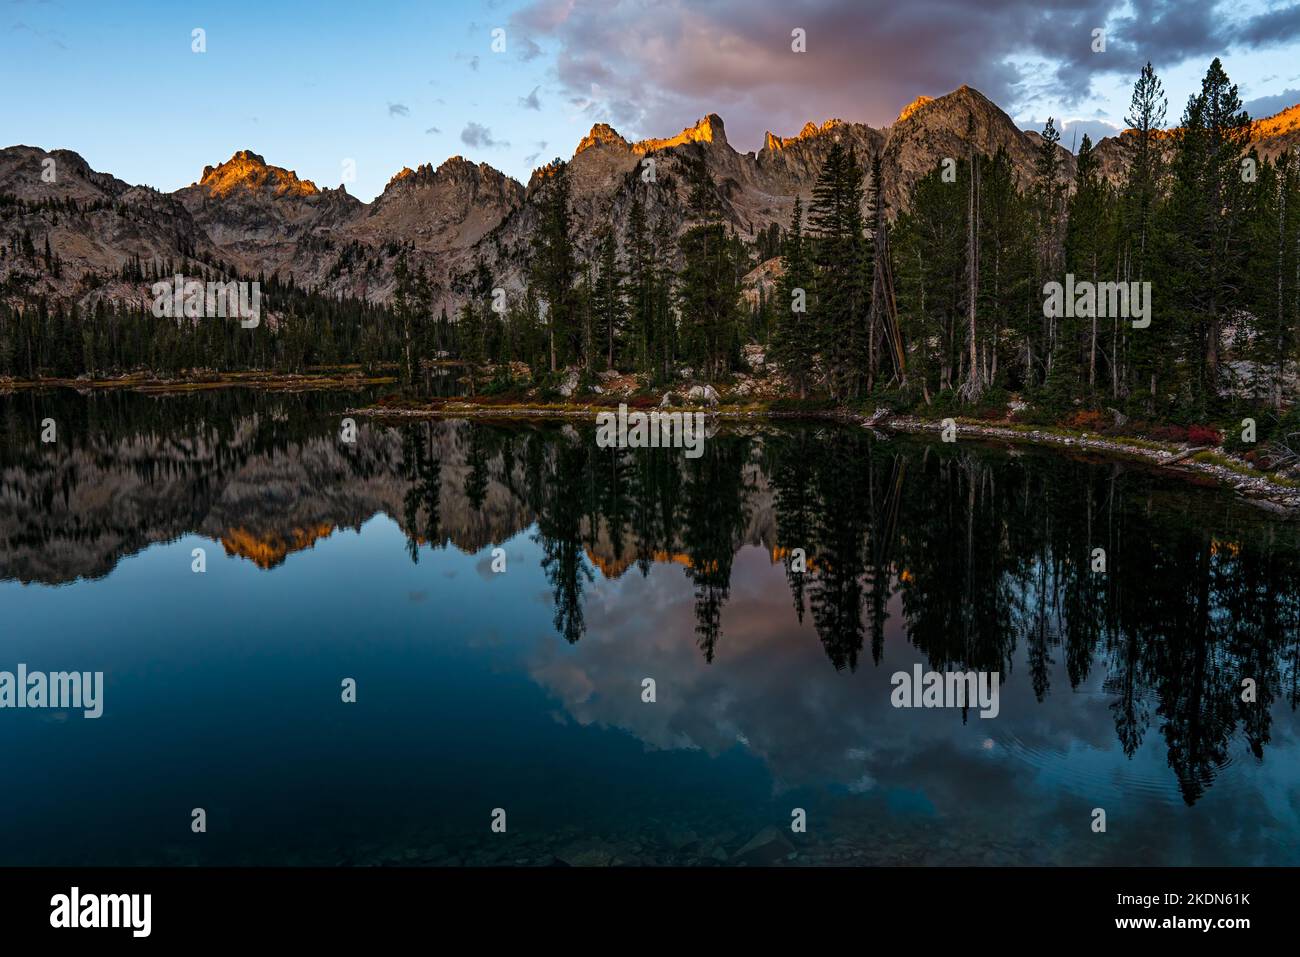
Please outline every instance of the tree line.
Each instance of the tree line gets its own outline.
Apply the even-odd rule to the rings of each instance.
[[[588,380],[606,369],[641,372],[653,386],[675,379],[685,367],[696,378],[717,382],[745,369],[744,344],[763,345],[797,397],[939,409],[1005,406],[1014,392],[1048,416],[1107,407],[1146,419],[1207,420],[1242,402],[1282,410],[1290,401],[1300,329],[1300,158],[1290,152],[1266,160],[1250,146],[1251,120],[1217,58],[1173,128],[1166,128],[1167,96],[1150,63],[1139,74],[1126,118],[1127,167],[1109,177],[1090,138],[1084,135],[1070,181],[1054,120],[1046,121],[1031,174],[1023,177],[1005,151],[949,157],[912,184],[904,210],[888,209],[881,156],[862,157],[838,142],[829,149],[807,203],[796,200],[791,220],[744,238],[724,218],[724,195],[698,152],[680,151],[688,197],[681,209],[651,200],[651,188],[674,194],[668,173],[656,188],[634,176],[623,227],[599,232],[592,253],[579,251],[566,163],[552,162],[534,203],[522,288],[507,295],[482,257],[453,286],[466,297],[455,316],[433,315],[434,288],[404,243],[391,244],[396,292],[387,306],[327,296],[273,277],[261,279],[278,320],[251,331],[204,319],[190,328],[151,316],[143,303],[97,303],[89,310],[35,296],[0,308],[0,374],[23,376],[196,368],[297,370],[338,361],[397,366],[412,387],[429,359],[454,355],[474,369],[524,362],[543,385],[575,368]],[[1150,316],[1137,325],[1128,315],[1043,307],[1050,283],[1150,287]],[[53,275],[61,267],[48,242],[16,233],[0,255]],[[756,265],[779,255],[779,279],[746,298],[743,279]],[[172,262],[124,264],[127,280],[170,275]],[[224,274],[224,264],[202,262],[187,248],[181,261],[190,268]],[[22,295],[11,268],[6,299]],[[343,249],[338,266],[364,251]],[[45,211],[75,216],[79,209],[63,206]],[[0,214],[24,203],[9,197]]]
[[[926,397],[945,393],[969,404],[1016,389],[1047,411],[1062,413],[1075,406],[1120,408],[1131,414],[1180,420],[1204,418],[1224,411],[1234,395],[1279,409],[1286,403],[1300,322],[1300,165],[1290,152],[1270,162],[1249,146],[1251,122],[1219,60],[1214,60],[1174,129],[1163,129],[1168,104],[1159,79],[1148,63],[1135,85],[1128,115],[1129,166],[1116,183],[1106,177],[1088,135],[1081,142],[1072,184],[1062,180],[1057,130],[1050,119],[1043,132],[1031,182],[1019,182],[1007,155],[956,157],[955,177],[936,169],[916,182],[909,206],[892,227],[899,311],[908,344],[907,372]],[[1044,307],[1046,285],[1068,279],[1088,283],[1151,284],[1149,326],[1118,315],[1053,313]],[[1230,337],[1235,365],[1227,362],[1223,346]]]

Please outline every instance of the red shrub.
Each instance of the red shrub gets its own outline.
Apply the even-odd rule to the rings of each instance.
[[[1177,443],[1187,442],[1188,437],[1188,430],[1182,426],[1172,425],[1161,425],[1150,430],[1149,437],[1158,441]]]
[[[1202,425],[1192,425],[1187,430],[1187,441],[1194,446],[1206,445],[1218,447],[1222,440],[1220,433],[1217,429]]]
[[[1064,420],[1065,427],[1081,431],[1098,432],[1111,424],[1111,418],[1104,412],[1097,410],[1082,410],[1073,413]]]

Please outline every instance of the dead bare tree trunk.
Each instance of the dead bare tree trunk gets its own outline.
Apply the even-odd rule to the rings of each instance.
[[[968,193],[967,268],[968,274],[967,292],[968,344],[967,377],[958,393],[965,402],[977,402],[985,389],[979,366],[976,320],[978,292],[979,262],[978,236],[979,228],[978,163],[972,142],[969,152],[970,162],[970,183]],[[973,120],[967,126],[973,126]]]

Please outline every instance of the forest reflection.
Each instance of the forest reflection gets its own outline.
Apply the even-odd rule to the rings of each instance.
[[[1051,665],[1064,660],[1072,688],[1101,668],[1123,751],[1133,755],[1154,724],[1167,739],[1171,765],[1186,801],[1194,803],[1226,760],[1229,740],[1239,729],[1258,758],[1269,740],[1271,704],[1300,701],[1300,589],[1294,528],[1259,521],[1215,494],[1167,487],[1157,477],[1125,465],[878,439],[860,430],[811,427],[718,435],[695,461],[672,451],[600,449],[579,430],[471,429],[465,495],[472,507],[488,480],[489,463],[497,463],[534,518],[554,601],[554,626],[571,643],[584,635],[583,590],[592,582],[591,554],[629,555],[642,575],[662,556],[679,556],[695,590],[696,637],[704,660],[712,661],[720,644],[733,558],[751,529],[756,508],[774,514],[770,541],[764,542],[785,566],[790,597],[799,622],[809,617],[834,669],[857,669],[867,655],[879,664],[891,599],[897,593],[906,636],[935,670],[1011,671],[1019,645],[1038,701],[1051,694]],[[432,478],[440,466],[421,427],[407,428],[412,500],[440,486]],[[418,511],[424,541],[438,537],[427,523],[436,520],[438,502],[424,496]],[[798,548],[807,556],[801,573],[788,558]],[[1093,571],[1096,548],[1104,549],[1105,573]],[[1257,700],[1243,694],[1243,679],[1253,679]]]
[[[1100,677],[1123,749],[1131,757],[1153,731],[1163,737],[1183,798],[1191,805],[1208,789],[1238,733],[1259,758],[1269,741],[1274,704],[1295,708],[1300,698],[1300,547],[1295,526],[1269,518],[1220,490],[1197,488],[1139,465],[964,443],[945,445],[829,425],[719,427],[693,460],[674,449],[599,449],[590,425],[497,425],[457,421],[363,422],[354,447],[338,441],[337,424],[347,401],[339,396],[270,397],[234,393],[167,402],[131,397],[9,396],[0,403],[0,578],[52,584],[108,575],[119,559],[154,543],[198,531],[269,570],[338,528],[357,528],[374,514],[389,514],[403,531],[411,561],[428,560],[430,547],[477,552],[527,533],[540,549],[557,634],[575,644],[586,634],[585,601],[599,581],[679,565],[693,590],[695,640],[703,661],[713,663],[729,639],[723,626],[737,553],[757,545],[783,566],[794,621],[811,623],[833,670],[850,671],[880,664],[889,622],[934,670],[998,671],[1006,681],[1028,681],[1040,702]],[[42,446],[37,425],[53,406],[61,442]],[[1071,689],[1051,688],[1060,661]],[[1105,572],[1093,571],[1096,549],[1104,549]],[[1257,701],[1243,696],[1243,679],[1253,680]]]

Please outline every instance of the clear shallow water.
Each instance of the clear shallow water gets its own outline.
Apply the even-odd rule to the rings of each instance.
[[[1297,864],[1300,768],[1296,737],[1300,546],[1296,530],[1233,499],[1136,465],[961,443],[954,447],[830,426],[722,428],[694,461],[673,450],[599,450],[587,426],[360,423],[355,448],[336,441],[340,413],[356,396],[272,396],[232,391],[174,398],[52,392],[0,397],[0,669],[103,670],[105,715],[1,709],[0,863],[986,863]],[[891,674],[926,667],[1001,672],[1000,715],[891,707]],[[810,556],[806,576],[788,573],[784,558],[798,546]],[[1258,680],[1260,704],[1240,702],[1240,677]],[[1088,571],[1092,547],[1107,549],[1107,575]],[[42,446],[39,422],[56,419],[60,442]],[[208,833],[190,833],[194,807],[208,811]],[[789,832],[794,807],[807,810],[808,833]],[[358,703],[341,703],[340,682],[357,680]],[[192,548],[207,550],[207,573],[191,572]],[[489,831],[496,807],[507,810],[507,834]],[[1107,833],[1090,831],[1095,807],[1107,810]],[[657,702],[640,700],[644,677],[656,679]],[[492,573],[492,547],[505,549],[507,571]]]

